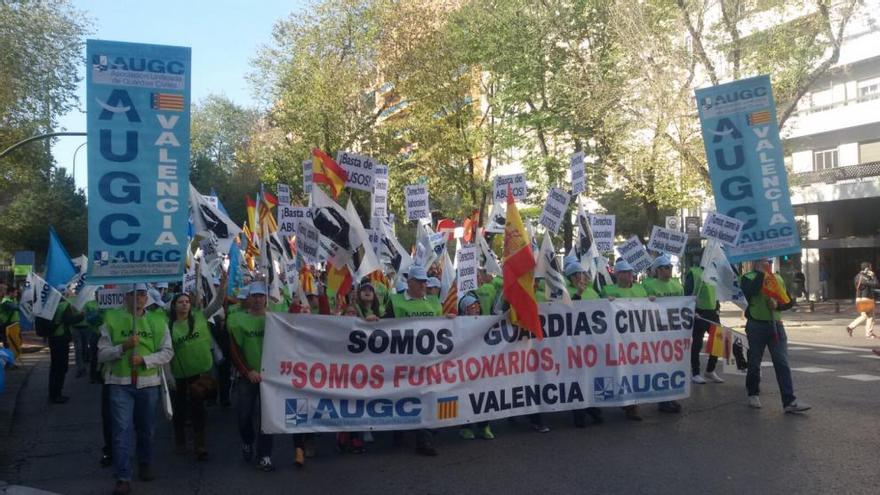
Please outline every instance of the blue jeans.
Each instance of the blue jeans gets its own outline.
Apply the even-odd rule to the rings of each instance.
[[[254,426],[254,416],[259,422],[260,385],[252,383],[245,377],[239,377],[234,386],[235,396],[235,405],[237,412],[239,431],[242,442],[249,445],[253,444],[255,435]],[[257,437],[257,457],[271,457],[273,446],[273,436],[260,431]]]
[[[132,429],[134,429],[137,439],[137,458],[139,464],[152,464],[153,458],[153,443],[157,406],[160,395],[160,386],[147,387],[139,389],[134,385],[123,385],[109,384],[113,437],[113,460],[117,480],[131,481],[132,476],[131,455]]]
[[[760,382],[761,364],[765,347],[769,348],[771,357],[782,399],[783,407],[787,406],[795,401],[792,379],[787,354],[787,339],[782,322],[767,322],[748,319],[746,326],[746,331],[749,347],[747,355],[748,367],[746,382],[747,391],[749,396],[760,394]]]

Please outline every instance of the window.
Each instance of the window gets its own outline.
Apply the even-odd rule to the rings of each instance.
[[[857,92],[858,98],[870,98],[880,96],[880,76],[863,80],[857,82]]]
[[[823,107],[829,105],[833,102],[833,98],[832,89],[830,88],[818,91],[814,91],[811,95],[811,108]]]
[[[813,167],[814,171],[819,171],[838,167],[838,149],[832,149],[819,151],[815,151],[813,157]]]
[[[859,163],[867,163],[880,161],[880,141],[875,141],[871,142],[859,143]]]

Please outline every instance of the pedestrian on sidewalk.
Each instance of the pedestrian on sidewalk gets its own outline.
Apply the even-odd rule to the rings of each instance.
[[[853,330],[864,322],[865,326],[866,338],[877,338],[878,336],[873,333],[875,305],[874,295],[874,291],[877,287],[877,279],[875,274],[871,269],[871,264],[868,262],[862,262],[860,272],[855,276],[854,281],[856,296],[856,312],[860,315],[846,327],[849,336],[853,337]]]
[[[173,346],[166,321],[146,314],[147,288],[145,284],[135,284],[125,288],[124,308],[110,310],[105,313],[98,345],[98,361],[104,364],[104,379],[109,389],[112,414],[113,438],[113,460],[117,482],[113,494],[124,495],[131,492],[130,484],[132,477],[131,454],[131,436],[133,428],[137,438],[138,477],[142,482],[156,479],[152,471],[154,434],[157,407],[161,393],[162,369],[173,358]]]
[[[746,382],[749,408],[761,408],[760,395],[761,364],[765,347],[769,349],[782,399],[783,406],[785,413],[802,413],[811,407],[798,402],[794,394],[791,374],[787,354],[787,339],[780,312],[789,309],[793,306],[793,301],[788,297],[782,277],[771,271],[771,259],[765,258],[755,262],[753,271],[741,276],[741,287],[748,302],[746,313],[746,333],[749,345],[748,352],[748,368]],[[765,283],[765,277],[775,277],[775,283]],[[787,302],[778,302],[776,297]],[[770,292],[775,292],[771,298]]]

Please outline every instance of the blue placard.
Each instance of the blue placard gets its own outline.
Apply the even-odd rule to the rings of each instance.
[[[87,41],[88,195],[89,283],[125,283],[151,281],[176,281],[181,279],[186,259],[189,182],[191,48],[92,40]]]
[[[792,209],[786,171],[784,164],[774,101],[769,76],[760,76],[695,91],[717,211],[745,222],[737,247],[727,248],[729,261],[737,262],[800,252],[800,240]]]

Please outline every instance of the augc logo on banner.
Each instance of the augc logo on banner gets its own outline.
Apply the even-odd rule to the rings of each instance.
[[[189,48],[90,40],[87,44],[87,87],[89,184],[89,280],[98,283],[118,283],[142,281],[168,281],[180,279],[184,268],[187,222],[190,114],[189,110],[191,53]]]

